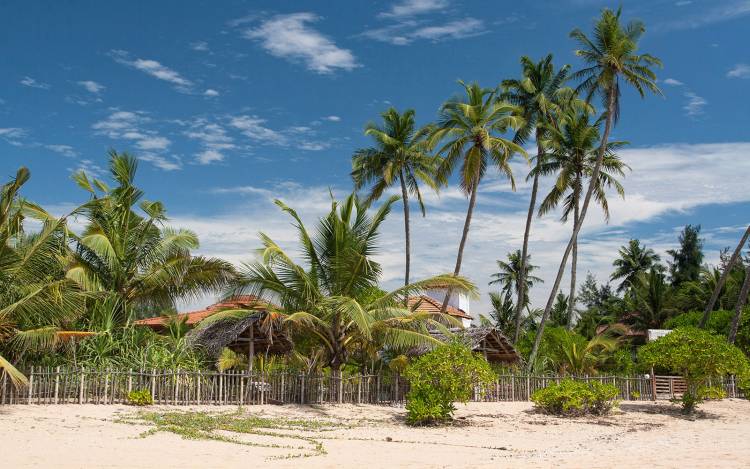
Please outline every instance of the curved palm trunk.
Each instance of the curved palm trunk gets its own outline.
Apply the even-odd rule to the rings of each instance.
[[[401,171],[400,178],[402,193],[402,197],[404,209],[405,240],[405,285],[409,285],[410,273],[410,217],[409,206],[408,193],[404,179],[403,171]]]
[[[700,322],[699,327],[704,328],[708,320],[720,293],[731,271],[738,259],[745,244],[750,236],[750,225],[749,225],[726,266],[724,271],[721,276],[704,311],[704,314]]]
[[[567,328],[572,330],[576,293],[576,286],[577,264],[578,250],[577,237],[576,237],[573,244],[571,262],[571,279],[568,312],[568,321]],[[574,226],[578,225],[579,213],[579,201],[576,199],[574,211]]]
[[[534,176],[530,202],[526,221],[520,266],[518,288],[518,296],[514,315],[515,327],[514,331],[513,344],[517,343],[520,335],[522,310],[525,305],[526,287],[526,261],[531,227],[538,190],[539,180],[539,175],[537,172]],[[543,151],[540,141],[540,132],[537,128],[536,136],[537,140],[537,163]]]
[[[568,259],[584,221],[590,201],[592,197],[595,185],[600,173],[605,151],[612,128],[613,123],[615,99],[614,86],[608,92],[608,98],[607,115],[604,132],[602,136],[600,147],[598,150],[597,159],[589,184],[579,218],[578,222],[574,224],[574,228],[573,233],[565,250],[549,297],[539,325],[533,346],[528,359],[527,368],[529,372],[532,370],[535,357],[538,351],[546,322],[548,318],[556,297]]]
[[[748,265],[745,272],[745,277],[735,309],[735,312],[728,337],[728,341],[730,344],[734,344],[736,337],[743,309],[747,301],[749,290],[750,292],[750,265]]]
[[[459,246],[456,263],[454,271],[454,276],[459,276],[464,250],[468,236],[469,229],[476,201],[476,197],[478,189],[478,180],[472,186],[469,204],[465,221],[461,240]],[[452,292],[452,288],[448,288],[446,295],[441,308],[441,313],[445,314]]]

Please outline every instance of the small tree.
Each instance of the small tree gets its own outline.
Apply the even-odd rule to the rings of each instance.
[[[728,374],[741,375],[746,374],[749,367],[747,357],[736,347],[727,343],[725,338],[693,327],[678,328],[665,336],[643,346],[639,351],[638,357],[641,365],[648,368],[652,367],[665,369],[680,374],[685,380],[687,384],[687,389],[682,398],[682,405],[685,412],[690,413],[694,411],[699,402],[698,389],[705,386],[709,377],[721,377]]]
[[[468,349],[463,343],[457,341],[442,345],[420,357],[407,367],[406,376],[410,382],[410,391],[407,397],[406,408],[408,412],[407,422],[414,425],[422,425],[450,421],[455,410],[454,402],[466,403],[471,398],[473,389],[477,386],[481,389],[487,384],[493,381],[494,375],[488,363],[484,358]]]

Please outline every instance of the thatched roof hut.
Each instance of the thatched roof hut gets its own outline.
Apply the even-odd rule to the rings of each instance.
[[[481,327],[455,328],[449,329],[453,337],[448,337],[440,331],[432,331],[431,335],[442,342],[446,342],[453,338],[457,338],[465,343],[475,352],[481,353],[490,363],[498,363],[508,365],[516,364],[521,361],[521,357],[511,343],[509,339],[502,334],[499,329],[489,326],[479,326]],[[420,355],[429,351],[427,347],[423,347],[412,351],[413,354]]]
[[[292,350],[293,345],[289,337],[280,325],[271,325],[267,327],[263,324],[267,312],[261,311],[242,317],[229,317],[203,325],[199,325],[188,333],[186,337],[189,345],[203,349],[209,356],[215,358],[219,356],[223,348],[229,348],[238,353],[251,355],[258,354],[281,355],[288,354]]]

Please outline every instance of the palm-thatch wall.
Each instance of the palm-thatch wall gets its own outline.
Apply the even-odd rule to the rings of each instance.
[[[200,325],[188,333],[186,337],[189,345],[203,349],[210,357],[216,358],[220,355],[223,348],[227,347],[240,354],[251,354],[250,344],[253,344],[252,353],[257,354],[282,355],[288,353],[294,348],[290,338],[281,327],[273,325],[268,328],[261,327],[266,312],[259,312],[239,318],[228,317],[202,326]]]
[[[521,361],[521,356],[513,346],[508,338],[503,334],[497,328],[489,326],[478,326],[480,327],[458,328],[451,328],[451,336],[447,336],[443,333],[436,330],[431,332],[432,336],[442,342],[447,342],[454,338],[462,341],[475,352],[481,353],[490,363],[497,363],[509,365],[516,364]],[[412,350],[410,354],[419,355],[426,353],[430,350],[426,347],[421,347]]]

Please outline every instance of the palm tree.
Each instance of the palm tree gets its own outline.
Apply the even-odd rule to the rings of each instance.
[[[669,288],[664,274],[660,268],[652,267],[646,274],[642,274],[642,279],[638,281],[639,287],[635,289],[634,301],[634,305],[638,312],[631,317],[634,328],[638,330],[646,330],[652,328],[660,328],[664,322],[674,311],[668,306]]]
[[[555,115],[560,112],[562,85],[566,82],[569,66],[565,65],[559,70],[555,72],[551,53],[535,64],[528,56],[521,56],[522,78],[504,80],[501,84],[503,91],[500,95],[500,99],[520,107],[526,123],[516,132],[514,143],[523,144],[534,133],[537,146],[537,154],[534,160],[538,164],[545,161],[545,151],[542,141],[545,127],[555,122]],[[535,210],[539,181],[539,173],[533,175],[532,188],[526,222],[522,249],[520,271],[521,278],[526,275],[525,262],[528,252],[528,246],[533,216]],[[521,281],[517,296],[515,316],[515,330],[512,343],[517,343],[520,333],[521,315],[524,305],[524,299],[527,295],[525,282]]]
[[[111,151],[110,156],[110,172],[118,186],[111,190],[103,181],[89,179],[84,172],[74,174],[75,181],[90,194],[91,200],[79,210],[79,215],[87,220],[87,225],[80,235],[71,233],[75,247],[66,276],[86,291],[99,293],[101,298],[110,298],[114,305],[113,309],[114,321],[121,325],[130,321],[136,313],[145,313],[150,308],[161,310],[172,308],[178,299],[197,298],[206,293],[220,291],[234,275],[234,268],[227,262],[217,259],[191,255],[190,251],[199,247],[197,236],[191,231],[163,226],[167,219],[163,205],[159,202],[141,200],[144,193],[133,184],[138,161],[131,156]],[[142,214],[137,213],[135,208],[139,201]]]
[[[353,352],[372,342],[396,349],[437,343],[428,332],[427,326],[438,327],[440,321],[449,321],[447,315],[433,315],[413,312],[403,305],[404,299],[413,294],[441,285],[447,285],[458,290],[472,292],[476,289],[466,280],[452,275],[443,275],[407,285],[389,293],[378,290],[377,283],[381,274],[381,265],[375,261],[379,229],[398,197],[394,196],[385,201],[372,216],[367,214],[367,205],[352,194],[341,203],[333,201],[329,214],[321,219],[313,233],[307,229],[296,212],[277,199],[276,204],[293,218],[301,244],[300,249],[305,265],[299,264],[266,234],[260,233],[263,248],[259,250],[260,260],[244,264],[230,294],[252,294],[269,303],[277,304],[287,324],[305,331],[320,342],[326,352],[326,365],[330,367],[334,376],[339,376],[341,367],[348,362]]]
[[[501,330],[503,334],[509,334],[512,330],[514,326],[514,313],[515,309],[510,292],[503,294],[496,292],[489,292],[492,309],[489,313],[489,318],[485,323]],[[480,315],[480,321],[486,319],[483,315]]]
[[[750,262],[746,268],[744,274],[744,278],[738,299],[735,305],[735,311],[728,336],[728,343],[734,344],[738,330],[743,309],[747,302],[748,294],[750,291]]]
[[[537,165],[531,172],[536,174],[547,175],[557,174],[556,183],[542,202],[539,209],[539,216],[549,213],[562,202],[563,208],[561,220],[565,223],[572,213],[574,227],[578,225],[580,214],[580,204],[585,180],[592,176],[598,160],[599,122],[591,123],[588,112],[571,109],[566,112],[558,128],[550,126],[546,132],[546,138],[544,144],[548,149],[546,161]],[[625,142],[609,142],[598,175],[597,181],[593,182],[595,200],[602,208],[608,221],[609,215],[606,187],[614,187],[620,196],[624,197],[624,189],[615,176],[624,176],[625,165],[613,151]],[[573,240],[571,264],[571,281],[568,308],[572,316],[575,306],[578,243],[577,237]]]
[[[385,190],[391,187],[398,181],[401,189],[404,213],[405,243],[405,285],[409,285],[410,275],[410,228],[409,195],[416,197],[423,217],[425,214],[425,208],[419,185],[421,183],[437,191],[440,183],[435,174],[436,165],[433,157],[429,155],[425,137],[430,129],[415,130],[414,110],[410,109],[401,114],[393,107],[382,114],[383,122],[382,127],[370,122],[367,126],[364,134],[373,137],[375,147],[357,150],[352,159],[352,175],[356,191],[367,185],[372,185],[366,200],[369,202],[380,198]]]
[[[714,290],[711,297],[707,303],[699,327],[704,328],[708,320],[721,291],[730,273],[734,267],[737,261],[740,257],[741,252],[750,235],[750,226],[749,224],[741,239],[734,251],[731,257],[724,268],[721,277]]]
[[[565,374],[582,375],[587,374],[596,374],[599,368],[609,359],[611,355],[619,346],[619,341],[617,338],[603,335],[597,335],[585,342],[579,339],[577,335],[569,331],[562,336],[560,341],[557,345],[557,350],[554,351],[555,357],[553,360],[559,374]]]
[[[619,258],[613,261],[614,271],[610,276],[611,280],[622,280],[617,290],[618,293],[636,287],[639,277],[653,266],[659,262],[660,258],[653,250],[641,245],[639,239],[631,239],[627,246],[622,246],[619,250]]]
[[[24,351],[28,349],[52,349],[71,339],[72,335],[63,329],[77,318],[83,308],[85,298],[72,283],[64,277],[66,218],[54,219],[36,205],[20,198],[18,192],[31,176],[27,168],[21,168],[10,182],[0,187],[0,371],[9,376],[14,385],[19,386],[26,384],[26,378],[10,361],[2,356],[2,348]],[[24,218],[28,213],[44,221],[41,231],[31,235],[24,233],[23,226]]]
[[[607,148],[611,131],[619,116],[620,79],[624,80],[636,89],[643,98],[647,90],[656,93],[661,93],[655,83],[656,77],[650,67],[662,65],[658,59],[648,54],[637,54],[638,41],[645,30],[644,24],[635,20],[624,26],[620,23],[621,9],[616,12],[605,8],[595,26],[593,41],[577,28],[569,34],[582,46],[575,53],[586,62],[587,66],[573,75],[572,79],[583,79],[576,90],[585,93],[588,101],[598,94],[602,99],[605,112],[605,125],[598,151],[597,159],[580,213],[578,223],[564,252],[530,355],[529,364],[533,364],[544,329],[544,323],[551,309],[565,269],[566,263],[584,221],[590,200],[593,195]]]
[[[476,83],[469,84],[459,81],[466,94],[463,98],[457,96],[442,105],[437,125],[430,138],[431,144],[447,140],[437,152],[445,157],[438,168],[439,177],[445,177],[452,173],[460,161],[461,165],[459,180],[461,188],[470,199],[457,256],[454,272],[455,277],[459,275],[479,185],[489,166],[493,165],[510,180],[513,190],[515,190],[515,183],[509,161],[515,152],[526,156],[525,152],[518,144],[499,136],[509,130],[521,128],[524,122],[517,107],[497,100],[495,91],[481,87]],[[448,288],[442,307],[442,313],[446,310],[452,291]]]
[[[521,262],[521,251],[517,250],[507,254],[507,262],[500,260],[496,261],[499,271],[491,275],[494,279],[488,285],[493,285],[497,284],[501,285],[501,291],[508,296],[512,293],[517,294],[521,288],[526,292],[522,298],[524,308],[530,303],[528,293],[535,283],[543,283],[542,279],[530,274],[539,267],[531,264],[531,256],[527,254],[525,263]],[[525,276],[523,271],[525,265]],[[525,277],[525,281],[521,279]]]

